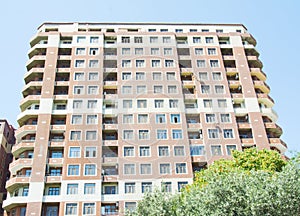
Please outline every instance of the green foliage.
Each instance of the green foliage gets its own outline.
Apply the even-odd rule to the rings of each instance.
[[[199,172],[196,177],[195,182],[180,193],[172,195],[157,191],[153,193],[145,195],[144,199],[139,203],[136,212],[127,214],[133,216],[141,216],[145,215],[160,216],[208,216],[224,216],[250,216],[248,215],[281,216],[300,215],[300,155],[287,163],[281,159],[280,155],[271,151],[251,149],[241,153],[233,152],[233,160],[221,160],[214,163],[206,170]]]

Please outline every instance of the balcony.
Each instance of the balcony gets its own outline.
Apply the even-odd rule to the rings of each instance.
[[[49,158],[48,161],[49,166],[55,167],[53,166],[58,167],[59,167],[63,165],[63,158]]]
[[[205,163],[207,162],[207,158],[204,156],[191,156],[192,162],[196,162]]]
[[[269,142],[271,147],[274,147],[280,150],[281,153],[284,153],[287,149],[287,144],[279,138],[269,138]]]
[[[119,176],[117,175],[103,175],[102,178],[103,182],[118,182],[119,178]]]
[[[18,187],[18,185],[23,184],[29,184],[29,179],[31,178],[27,176],[18,176],[10,178],[6,183],[6,186],[7,190],[11,190],[11,187]]]
[[[118,140],[103,140],[103,146],[118,146]]]
[[[249,123],[237,123],[239,129],[250,129],[251,128],[251,124]]]
[[[17,137],[22,137],[27,134],[29,133],[33,133],[36,132],[37,128],[37,125],[23,125],[23,126],[17,129],[15,135]]]
[[[187,127],[189,131],[191,130],[195,131],[193,130],[200,130],[198,129],[202,128],[202,126],[200,122],[196,123],[187,123]]]
[[[268,117],[274,122],[276,122],[278,118],[278,116],[276,112],[271,108],[261,108],[261,110],[262,114]]]
[[[25,150],[25,151],[28,150],[33,150],[35,145],[34,141],[27,140],[26,142],[26,140],[22,140],[21,142],[15,145],[13,145],[12,149],[12,153],[14,156],[18,155]]]
[[[189,139],[189,144],[192,145],[203,144],[203,139]]]
[[[233,75],[237,73],[238,73],[238,69],[234,67],[226,67],[225,70],[226,70],[226,74],[229,75]]]
[[[250,68],[251,76],[255,76],[260,80],[265,81],[267,77],[265,73],[259,68]]]
[[[238,80],[228,80],[229,87],[235,89],[233,88],[238,88],[240,85],[240,81]]]
[[[254,82],[253,80],[254,86],[257,90],[258,89],[264,93],[266,93],[266,94],[270,93],[270,87],[263,81],[255,80]]]
[[[14,161],[9,165],[9,169],[13,176],[18,170],[19,170],[23,168],[28,168],[32,167],[32,159],[28,158],[20,158]]]
[[[283,131],[282,132],[282,128],[275,123],[273,122],[269,122],[271,123],[265,123],[265,128],[270,129],[270,131],[276,132],[276,133],[281,135]]]
[[[3,203],[2,207],[6,209],[9,209],[17,205],[23,205],[21,204],[26,205],[28,202],[28,197],[26,196],[17,196],[15,197],[10,197],[7,199],[3,201]]]
[[[103,155],[102,158],[102,163],[105,164],[118,164],[118,159],[117,154],[115,157],[111,157]]]
[[[66,125],[51,125],[51,126],[50,130],[53,131],[60,132],[64,132],[66,129]]]
[[[45,177],[45,182],[48,183],[61,183],[62,179],[62,178],[61,174],[60,176],[49,176],[49,175]]]

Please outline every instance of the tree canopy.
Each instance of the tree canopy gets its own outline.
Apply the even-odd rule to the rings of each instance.
[[[194,183],[188,186],[179,193],[174,195],[156,190],[157,191],[145,195],[143,200],[139,202],[136,211],[126,214],[132,216],[138,215],[161,216],[188,216],[201,215],[205,216],[210,215],[215,216],[222,215],[237,216],[260,215],[281,216],[300,215],[300,156],[287,162],[276,152],[269,150],[264,150],[250,149],[243,152],[234,151],[232,160],[221,160],[215,162],[205,170],[196,173]]]

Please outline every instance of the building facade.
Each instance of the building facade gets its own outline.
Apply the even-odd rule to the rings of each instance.
[[[21,112],[18,118],[19,127],[16,132],[16,144],[13,148],[14,161],[10,166],[11,177],[7,183],[8,197],[4,203],[4,207],[8,215],[41,215],[45,216],[68,215],[123,215],[126,209],[133,209],[145,192],[158,188],[168,192],[175,192],[185,185],[192,182],[193,172],[203,168],[217,159],[230,157],[232,149],[242,150],[251,147],[273,149],[283,154],[287,147],[280,137],[283,131],[276,123],[277,115],[273,109],[274,101],[269,95],[270,89],[266,82],[266,75],[262,70],[263,65],[259,59],[259,54],[255,48],[257,42],[242,24],[178,24],[156,23],[45,23],[39,27],[37,32],[30,42],[31,47],[28,53],[27,71],[24,76],[25,85],[22,91],[23,97],[20,104]]]
[[[9,165],[12,161],[12,156],[11,151],[12,147],[15,142],[15,138],[14,134],[15,130],[6,120],[0,119],[0,161],[1,159],[0,166],[0,215],[3,215],[4,210],[3,212],[2,206],[3,200],[6,199],[6,188],[5,190],[6,181],[10,178],[9,173]]]

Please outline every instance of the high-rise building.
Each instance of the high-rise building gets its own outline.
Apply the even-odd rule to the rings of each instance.
[[[0,119],[0,216],[4,215],[3,214],[2,204],[4,199],[6,198],[6,190],[5,188],[6,182],[9,178],[9,165],[12,161],[12,156],[11,151],[12,147],[15,142],[15,138],[14,135],[15,129],[6,121],[8,120]]]
[[[20,104],[21,112],[18,118],[19,127],[16,133],[16,144],[13,149],[14,161],[10,166],[11,178],[7,183],[8,197],[3,206],[9,215],[38,215],[47,216],[70,215],[123,215],[125,209],[133,209],[144,193],[156,188],[171,192],[175,192],[185,185],[192,182],[193,171],[200,170],[217,159],[230,157],[232,149],[240,150],[255,146],[259,149],[272,149],[283,154],[287,147],[280,137],[283,131],[276,123],[277,115],[272,108],[275,102],[269,95],[270,89],[266,82],[266,76],[256,48],[256,41],[242,24],[190,24],[168,23],[44,23],[38,29],[37,33],[30,41],[31,48],[28,53],[27,71],[24,77],[25,85],[22,91],[23,97]]]

